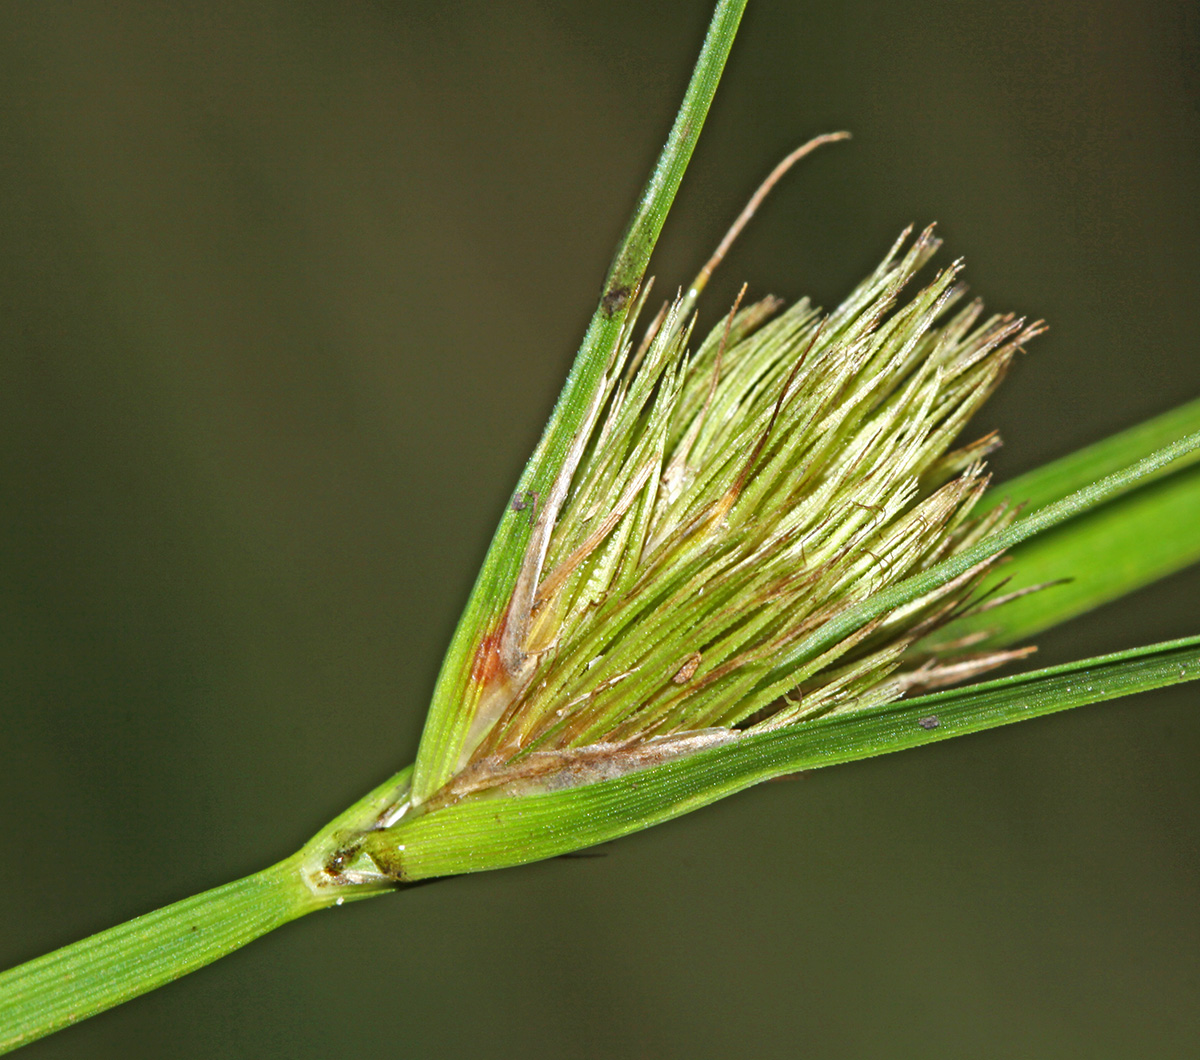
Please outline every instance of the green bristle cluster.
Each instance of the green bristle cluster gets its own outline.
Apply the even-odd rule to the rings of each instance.
[[[550,532],[526,614],[508,616],[521,637],[471,748],[473,762],[504,762],[525,754],[643,740],[704,729],[773,727],[895,699],[909,687],[978,672],[1012,655],[939,657],[920,647],[921,638],[967,608],[987,563],[922,598],[867,624],[814,659],[794,652],[803,637],[862,599],[969,546],[1010,519],[1002,508],[974,520],[970,513],[987,484],[981,459],[997,444],[993,435],[954,451],[953,442],[1002,377],[1015,351],[1039,329],[1006,315],[984,319],[978,302],[955,308],[962,298],[955,264],[903,305],[902,291],[939,245],[928,231],[909,244],[907,232],[871,276],[828,316],[803,300],[783,312],[773,298],[734,312],[689,356],[690,322],[682,321],[678,303],[661,316],[638,352],[626,341],[578,447],[568,490],[542,514]]]

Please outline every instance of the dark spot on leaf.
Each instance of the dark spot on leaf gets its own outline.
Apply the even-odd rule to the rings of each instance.
[[[535,524],[541,495],[535,491],[524,491],[515,494],[510,504],[510,509],[516,512],[529,511],[528,519],[531,526]]]
[[[606,316],[611,318],[615,313],[624,308],[630,297],[631,289],[628,285],[619,285],[611,288],[602,296],[601,306]]]
[[[352,844],[333,853],[324,864],[325,873],[332,877],[340,877],[345,867],[359,851],[361,844]]]
[[[940,721],[936,715],[931,715],[918,719],[918,725],[925,730],[933,730],[939,727]]]

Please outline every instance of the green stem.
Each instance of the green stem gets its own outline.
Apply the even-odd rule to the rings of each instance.
[[[0,1052],[7,1052],[170,982],[325,904],[316,897],[302,879],[299,854],[251,876],[196,895],[87,938],[0,974]]]

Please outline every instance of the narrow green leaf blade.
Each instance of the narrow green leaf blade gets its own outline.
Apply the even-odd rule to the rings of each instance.
[[[609,840],[666,821],[772,777],[906,749],[1079,706],[1200,678],[1200,637],[1191,637],[944,692],[764,733],[641,772],[564,791],[521,797],[493,797],[470,800],[366,836],[365,848],[377,862],[406,880],[484,870],[531,862]]]
[[[1161,479],[1015,547],[1001,573],[1008,579],[1004,592],[1069,579],[1005,604],[1002,608],[962,619],[944,630],[947,639],[983,630],[991,634],[985,644],[998,646],[1022,640],[1200,561],[1200,468],[1191,467]]]
[[[697,142],[739,24],[747,0],[719,0],[686,93],[666,143],[609,270],[602,295],[567,380],[542,437],[518,483],[518,497],[545,496],[557,476],[619,342],[635,292],[644,277],[649,258]],[[485,638],[499,628],[530,537],[532,521],[523,510],[507,511],[503,515],[444,661],[435,690],[414,768],[413,795],[419,801],[438,788],[454,770],[471,718],[467,694],[474,658]]]
[[[1200,429],[1200,398],[1190,402],[997,486],[984,499],[984,505],[998,503],[1005,500],[1026,505],[1029,510],[1036,510],[1061,499],[1072,492]],[[1169,471],[1174,472],[1184,465],[1182,461]],[[1200,459],[1200,453],[1193,453],[1191,460]]]
[[[962,619],[944,630],[947,640],[982,631],[989,634],[986,646],[1000,646],[1020,641],[1200,561],[1200,472],[1190,467],[1200,455],[1196,450],[1144,478],[1137,488],[1011,549],[1004,571],[1006,592],[1069,579],[1065,582],[1006,604],[1002,609]],[[1200,429],[1199,398],[996,487],[984,499],[984,507],[1008,501],[1036,511],[1120,467]]]

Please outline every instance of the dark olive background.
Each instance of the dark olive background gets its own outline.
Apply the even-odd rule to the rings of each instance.
[[[0,16],[0,395],[2,764],[0,771],[0,966],[15,962],[282,857],[357,796],[412,757],[437,664],[496,520],[546,416],[593,305],[614,243],[669,124],[709,15],[704,2],[138,4],[6,3]],[[445,882],[309,918],[163,990],[29,1049],[37,1057],[1019,1057],[1193,1057],[1200,1037],[1200,721],[1196,688],[1189,686],[760,788],[583,858]],[[907,223],[935,221],[988,304],[1052,322],[979,422],[1005,434],[998,472],[1012,475],[1187,399],[1200,390],[1200,14],[1191,2],[757,3],[752,6],[655,266],[663,293],[689,278],[765,170],[810,133],[847,127],[856,139],[816,155],[780,189],[729,260],[705,312],[715,320],[744,278],[753,292],[838,299]],[[1195,570],[1042,638],[1044,662],[1198,631]]]

